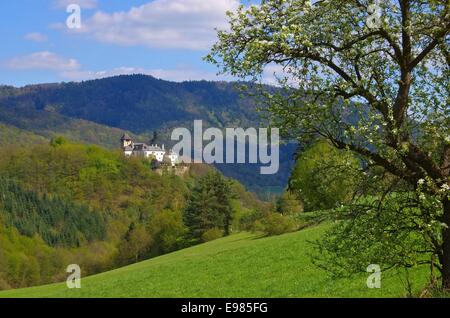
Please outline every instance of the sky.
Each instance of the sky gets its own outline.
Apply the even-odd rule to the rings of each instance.
[[[124,74],[148,74],[160,78],[173,81],[194,80],[232,80],[227,76],[218,77],[216,67],[207,63],[202,59],[216,39],[216,28],[223,29],[227,27],[226,11],[236,9],[240,0],[15,0],[13,1],[0,1],[0,35],[4,43],[0,52],[0,85],[11,85],[19,87],[30,84],[42,83],[80,81]],[[71,4],[77,4],[81,9],[81,29],[70,29],[66,22],[73,12],[67,12],[67,7]],[[253,1],[241,1],[246,5]]]

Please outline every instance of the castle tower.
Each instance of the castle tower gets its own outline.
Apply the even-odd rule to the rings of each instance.
[[[123,150],[124,149],[128,147],[132,147],[133,143],[133,142],[130,136],[126,133],[122,136],[121,141]]]

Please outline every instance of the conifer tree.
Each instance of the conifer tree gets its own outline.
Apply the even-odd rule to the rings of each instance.
[[[232,220],[233,212],[231,204],[231,200],[233,197],[230,182],[223,177],[219,172],[210,172],[200,180],[193,190],[187,204],[184,217],[185,223],[188,228],[191,237],[197,239],[201,237],[206,231],[215,228],[223,229],[225,235],[229,235]]]

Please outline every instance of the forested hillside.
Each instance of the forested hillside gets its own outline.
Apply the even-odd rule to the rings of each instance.
[[[201,179],[214,172],[213,168],[203,165],[192,165],[185,175],[178,176],[169,169],[155,172],[147,160],[136,158],[125,158],[120,151],[111,151],[97,146],[72,143],[62,138],[55,138],[49,143],[19,147],[3,147],[0,152],[0,283],[0,289],[28,286],[58,281],[66,277],[65,269],[70,264],[79,264],[85,274],[93,274],[179,249],[197,243],[187,235],[189,230],[184,220],[185,207],[193,189]],[[249,193],[236,181],[228,180],[230,193],[234,193],[227,206],[231,209],[232,230],[237,231],[246,216],[270,210],[270,205],[258,200],[255,195]],[[216,238],[224,235],[220,221],[203,226],[204,232],[212,229]],[[218,199],[211,195],[208,200],[213,206]],[[208,240],[208,237],[201,237],[200,241]]]
[[[78,247],[85,243],[92,242],[96,240],[102,240],[106,238],[106,229],[104,217],[99,211],[91,210],[88,206],[75,204],[56,197],[52,198],[45,195],[41,196],[34,192],[25,190],[18,184],[10,179],[0,177],[0,206],[4,213],[4,222],[6,227],[14,227],[18,230],[20,234],[30,237],[37,235],[41,237],[48,245],[55,246]]]
[[[215,127],[222,129],[229,127],[267,127],[256,109],[259,105],[258,100],[250,93],[242,94],[237,83],[197,81],[178,83],[170,82],[143,75],[131,75],[114,77],[77,83],[68,83],[33,85],[20,88],[5,86],[0,87],[0,122],[44,137],[48,139],[60,135],[73,140],[95,144],[112,149],[118,148],[121,135],[126,131],[135,139],[144,142],[166,143],[167,147],[171,145],[170,136],[172,129],[178,127],[192,128],[194,120],[203,120],[204,128]],[[232,164],[216,166],[226,175],[238,179],[248,188],[259,193],[274,192],[279,193],[286,186],[290,171],[293,165],[293,158],[296,147],[291,145],[281,147],[281,160],[279,172],[275,175],[261,177],[258,165]]]
[[[83,119],[112,127],[130,130],[139,133],[182,125],[191,124],[194,119],[202,119],[206,124],[222,127],[234,126],[245,127],[254,126],[261,121],[255,111],[256,103],[254,99],[242,96],[234,83],[200,81],[178,83],[170,82],[143,75],[129,75],[76,83],[66,83],[28,86],[20,89],[4,88],[1,100],[3,105],[15,108],[20,107],[27,107],[59,114],[73,118]]]
[[[16,147],[27,146],[37,144],[47,143],[49,140],[44,137],[25,130],[23,130],[13,126],[2,124],[0,122],[0,147],[11,146],[18,146]]]
[[[20,104],[10,107],[4,105],[13,105],[11,104],[3,104],[0,100],[0,145],[9,145],[13,144],[23,146],[35,143],[36,140],[48,140],[57,136],[63,136],[72,140],[100,145],[111,149],[118,146],[118,141],[123,134],[123,130],[102,125],[81,119],[72,118],[50,111],[36,109],[29,104]],[[131,136],[136,137],[135,134],[129,133]],[[145,136],[139,138],[148,138]]]

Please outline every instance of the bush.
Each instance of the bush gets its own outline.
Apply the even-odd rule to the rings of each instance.
[[[296,221],[289,217],[284,216],[278,213],[268,213],[265,218],[261,220],[262,228],[264,233],[269,236],[280,235],[286,233],[292,232],[298,229],[298,225]]]
[[[262,220],[256,220],[253,224],[251,228],[249,229],[253,232],[265,232],[265,225],[260,221]]]
[[[2,278],[0,275],[0,291],[5,290],[11,289],[11,287],[8,283],[6,279],[7,278]]]
[[[264,214],[259,210],[251,210],[246,213],[240,217],[239,222],[239,229],[244,231],[259,232],[262,226],[259,221],[263,218]],[[259,227],[257,223],[259,223]],[[255,229],[258,227],[259,229]]]
[[[207,242],[215,240],[220,238],[223,237],[223,231],[217,228],[214,228],[209,230],[204,233],[203,234],[201,238],[203,242]]]
[[[276,209],[278,213],[280,213],[285,216],[297,217],[298,216],[304,211],[302,202],[298,199],[296,195],[290,191],[286,190],[278,199],[276,203]]]

